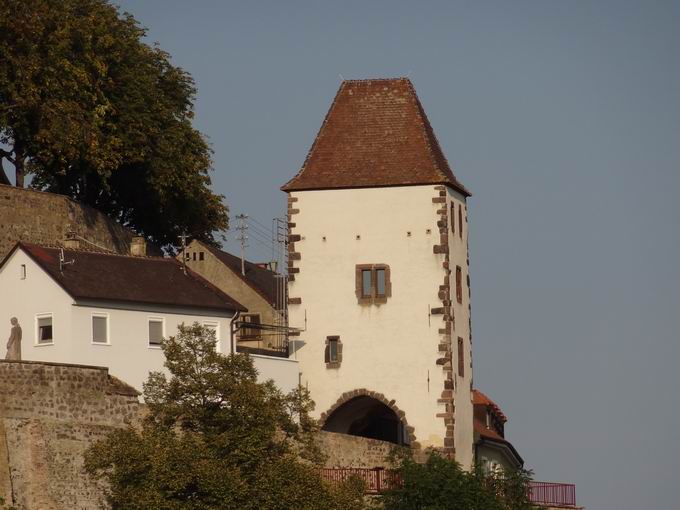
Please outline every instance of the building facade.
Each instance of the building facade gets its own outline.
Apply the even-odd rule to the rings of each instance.
[[[254,354],[288,357],[288,346],[286,330],[286,305],[285,301],[286,291],[286,277],[260,265],[246,260],[242,265],[239,257],[197,240],[193,240],[186,248],[184,254],[179,253],[178,260],[184,256],[187,266],[217,287],[232,296],[247,308],[247,312],[240,313],[236,334],[236,344],[237,350]]]
[[[11,318],[16,317],[23,330],[21,359],[25,360],[90,365],[108,367],[111,374],[140,390],[150,371],[164,371],[164,358],[160,345],[162,339],[176,334],[179,325],[197,322],[215,331],[218,350],[226,354],[232,351],[231,323],[247,308],[190,270],[184,271],[181,264],[173,258],[138,257],[18,243],[0,265],[0,324],[9,331]],[[293,389],[298,383],[297,363],[292,360],[252,356],[262,379],[273,379],[285,392]]]
[[[473,460],[472,372],[468,258],[467,191],[451,171],[410,81],[406,79],[343,81],[301,171],[281,189],[288,193],[289,237],[289,326],[300,329],[292,356],[300,361],[302,384],[308,386],[324,429],[420,447],[436,447],[469,468]]]

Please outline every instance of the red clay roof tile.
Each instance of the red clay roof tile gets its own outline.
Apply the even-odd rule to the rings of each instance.
[[[303,190],[441,184],[450,186],[467,196],[469,192],[456,178],[450,168],[410,80],[403,78],[390,79],[358,80],[343,81],[326,117],[302,167],[298,174],[280,189],[287,192]]]

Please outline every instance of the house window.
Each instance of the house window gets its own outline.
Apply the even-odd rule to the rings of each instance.
[[[204,259],[204,255],[205,255],[203,251],[199,252],[199,261],[203,261]]]
[[[450,207],[450,214],[451,232],[455,234],[455,205],[452,201]]]
[[[160,318],[150,318],[148,322],[149,335],[148,340],[150,345],[148,346],[159,347],[164,337],[164,319]]]
[[[382,264],[363,264],[356,266],[356,296],[360,304],[381,304],[386,302],[387,298],[391,296],[391,292],[390,269],[388,265]]]
[[[464,341],[462,337],[458,337],[458,377],[464,377]]]
[[[20,269],[20,279],[24,280],[25,278],[26,280],[26,266],[25,264],[21,264]]]
[[[92,343],[107,344],[109,343],[108,316],[105,314],[92,314]]]
[[[53,318],[51,314],[45,314],[37,316],[37,344],[53,344]]]
[[[456,266],[456,298],[458,303],[462,303],[462,270],[460,266]]]
[[[342,361],[342,344],[339,336],[327,336],[326,339],[325,354],[324,354],[326,366],[328,368],[339,368]]]
[[[242,326],[240,338],[245,339],[254,339],[259,337],[260,333],[260,327],[261,322],[260,318],[260,314],[244,314],[241,316],[243,324]]]
[[[203,326],[208,330],[214,332],[216,342],[217,341],[219,341],[219,323],[217,322],[212,321],[208,322],[203,322]]]
[[[462,214],[462,207],[463,206],[459,205],[458,210],[459,231],[459,236],[462,240],[463,221]]]

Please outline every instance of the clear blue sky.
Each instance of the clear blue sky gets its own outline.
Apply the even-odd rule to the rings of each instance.
[[[540,480],[576,482],[578,500],[590,510],[677,509],[680,474],[680,403],[677,365],[680,358],[680,215],[677,198],[680,187],[680,1],[480,1],[206,2],[131,0],[120,3],[149,29],[149,37],[172,55],[174,63],[189,71],[197,82],[196,126],[209,137],[215,152],[214,188],[225,195],[233,213],[246,212],[265,225],[284,212],[284,195],[278,188],[299,170],[341,79],[410,76],[457,177],[475,194],[470,200],[472,297],[475,385],[496,399],[510,419],[506,433]],[[248,254],[257,260],[271,257],[267,245],[252,240]]]

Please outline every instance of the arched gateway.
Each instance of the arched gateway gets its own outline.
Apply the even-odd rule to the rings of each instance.
[[[396,444],[415,446],[414,428],[407,425],[404,413],[396,405],[394,400],[388,401],[382,394],[362,389],[344,393],[329,410],[321,415],[320,419],[322,430],[347,434],[386,441]]]

